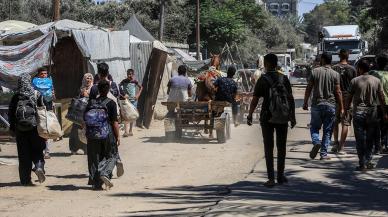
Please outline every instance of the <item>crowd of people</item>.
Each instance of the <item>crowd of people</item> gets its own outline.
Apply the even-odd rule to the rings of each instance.
[[[333,133],[334,139],[332,153],[344,155],[346,138],[353,119],[353,124],[359,161],[358,170],[363,171],[373,168],[372,155],[388,151],[387,131],[388,111],[388,72],[384,71],[388,61],[385,56],[378,56],[377,61],[377,68],[372,70],[369,62],[362,60],[354,67],[348,63],[349,52],[342,49],[339,54],[340,62],[332,67],[332,55],[328,53],[321,54],[319,66],[312,71],[305,94],[303,109],[308,111],[311,100],[311,113],[310,132],[313,146],[309,156],[312,160],[320,153],[320,160],[330,160],[329,149]],[[107,63],[98,63],[97,74],[85,73],[78,97],[88,99],[88,104],[83,117],[84,121],[83,126],[73,124],[75,129],[84,129],[87,142],[85,149],[88,158],[89,182],[96,190],[102,190],[104,184],[108,189],[114,185],[111,181],[113,169],[117,166],[117,177],[124,175],[124,167],[119,153],[120,139],[120,115],[119,100],[127,100],[135,107],[143,89],[142,85],[135,79],[135,72],[131,68],[127,72],[127,77],[117,85],[111,77]],[[274,135],[276,131],[276,144],[278,152],[277,184],[281,184],[289,182],[284,174],[287,138],[289,123],[292,129],[296,125],[295,104],[290,82],[287,76],[278,71],[278,57],[274,54],[269,54],[264,57],[265,73],[260,73],[253,90],[253,97],[247,119],[248,125],[252,125],[252,115],[258,105],[259,99],[263,98],[260,119],[264,145],[268,179],[264,186],[271,187],[275,186],[274,158],[273,153],[274,145]],[[49,145],[48,140],[41,138],[37,132],[36,106],[45,106],[47,110],[52,110],[55,96],[52,80],[48,74],[47,67],[38,69],[37,76],[31,79],[30,75],[24,74],[19,78],[18,87],[10,103],[9,110],[10,130],[16,138],[19,160],[19,171],[21,185],[31,185],[31,171],[35,172],[40,183],[45,181],[45,157],[49,158]],[[228,101],[232,106],[232,112],[235,120],[238,111],[236,97],[239,85],[235,82],[236,67],[230,66],[227,71],[227,77],[220,77],[211,82],[215,101]],[[179,66],[178,75],[171,78],[168,84],[169,101],[186,101],[192,98],[193,85],[186,75],[186,66]],[[133,136],[133,122],[124,122],[124,137]],[[76,153],[79,147],[70,144],[71,153]],[[323,131],[320,139],[321,127]]]
[[[117,177],[124,175],[124,167],[119,154],[118,148],[120,144],[120,133],[118,100],[123,100],[128,99],[135,107],[143,88],[139,82],[134,79],[134,69],[127,70],[127,78],[122,81],[117,85],[113,80],[109,73],[109,66],[105,63],[101,63],[97,65],[97,73],[95,77],[90,73],[84,74],[78,97],[87,99],[89,102],[84,114],[85,123],[81,126],[73,123],[73,129],[85,129],[85,134],[87,139],[87,143],[84,149],[88,159],[89,176],[89,180],[88,184],[93,186],[94,189],[101,190],[104,183],[107,188],[114,186],[111,180],[114,167],[117,167]],[[35,172],[40,183],[44,182],[46,178],[44,169],[45,159],[49,159],[49,145],[48,140],[40,137],[37,128],[37,106],[43,106],[48,110],[54,110],[53,101],[55,96],[54,92],[52,79],[49,75],[46,66],[38,69],[37,75],[33,78],[28,74],[24,74],[19,78],[17,90],[11,100],[8,113],[11,133],[16,139],[19,161],[19,175],[21,184],[26,186],[33,185],[31,181],[31,171]],[[124,131],[123,137],[133,136],[133,122],[129,122],[123,121]],[[70,151],[74,154],[81,148],[77,145],[69,143]]]
[[[355,170],[362,171],[375,168],[372,159],[373,154],[388,153],[387,131],[388,121],[388,71],[385,71],[388,60],[386,56],[382,55],[376,58],[377,68],[371,69],[371,63],[366,60],[360,60],[355,68],[348,63],[349,52],[343,49],[339,52],[340,62],[332,67],[332,55],[328,53],[323,53],[320,58],[320,66],[315,68],[310,76],[308,85],[305,92],[303,109],[308,111],[311,100],[311,120],[309,125],[313,148],[308,156],[313,160],[319,154],[322,161],[330,160],[329,149],[333,133],[335,137],[331,151],[334,154],[345,155],[345,144],[349,127],[353,121],[357,152],[359,163]],[[291,123],[291,129],[296,125],[294,100],[290,83],[287,77],[277,70],[277,57],[273,54],[269,54],[264,57],[265,73],[256,83],[248,117],[247,116],[248,125],[252,125],[252,115],[260,98],[264,98],[261,110],[260,121],[264,143],[268,180],[264,186],[271,187],[275,186],[275,180],[273,164],[274,132],[276,131],[276,145],[278,150],[277,179],[278,184],[282,184],[288,181],[284,174],[288,123]],[[340,132],[339,125],[343,126]],[[322,128],[322,137],[319,135]]]

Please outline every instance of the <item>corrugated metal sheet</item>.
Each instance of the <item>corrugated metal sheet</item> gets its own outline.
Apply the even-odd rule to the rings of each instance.
[[[151,42],[143,42],[141,43],[131,43],[130,46],[130,50],[131,68],[135,70],[136,79],[142,82],[146,71],[147,66],[153,47],[153,43]]]

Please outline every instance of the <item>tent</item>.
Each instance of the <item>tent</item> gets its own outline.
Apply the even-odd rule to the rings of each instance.
[[[12,46],[0,46],[0,84],[6,87],[15,88],[17,79],[20,74],[27,73],[34,75],[39,67],[46,65],[50,67],[57,99],[68,99],[78,95],[82,80],[82,76],[87,72],[96,73],[96,65],[100,62],[106,62],[109,66],[113,79],[118,82],[125,78],[127,69],[134,68],[138,80],[143,82],[145,88],[139,103],[139,110],[143,112],[140,120],[148,128],[152,118],[153,111],[160,89],[166,92],[167,83],[173,71],[172,62],[173,58],[168,57],[169,49],[160,42],[151,37],[145,38],[144,34],[139,36],[138,30],[144,29],[139,22],[132,36],[129,30],[117,31],[110,31],[88,24],[70,20],[60,20],[20,31],[0,34],[0,41],[18,45]]]
[[[139,21],[136,16],[137,15],[132,15],[128,21],[121,29],[122,30],[128,30],[130,35],[132,35],[140,39],[140,40],[152,42],[156,40],[143,26]]]
[[[35,27],[37,25],[30,23],[21,21],[13,20],[10,20],[6,21],[0,22],[0,34],[2,34],[8,32],[17,32],[22,31],[29,28]]]
[[[130,68],[129,44],[130,43],[128,31],[122,31],[110,32],[104,29],[88,24],[70,20],[61,20],[30,28],[24,31],[0,34],[0,40],[6,43],[20,43],[16,46],[4,46],[0,47],[0,82],[2,86],[13,88],[15,87],[17,78],[20,74],[25,73],[34,74],[38,68],[44,65],[50,66],[56,92],[56,97],[59,99],[75,97],[81,84],[83,74],[87,72],[96,73],[96,64],[103,61],[109,65],[112,76],[118,80],[122,79],[126,77],[126,70]]]

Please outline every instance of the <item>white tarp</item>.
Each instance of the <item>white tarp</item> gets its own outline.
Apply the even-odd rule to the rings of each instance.
[[[126,77],[126,71],[130,68],[131,64],[130,59],[130,53],[129,46],[130,48],[129,31],[124,31],[106,32],[99,30],[82,31],[77,30],[73,30],[72,34],[80,50],[84,57],[88,59],[90,65],[89,72],[97,73],[97,63],[104,62],[108,64],[110,73],[115,81],[120,81]]]
[[[22,74],[27,73],[32,74],[36,72],[38,68],[48,64],[50,61],[50,54],[49,52],[51,45],[55,39],[55,35],[54,31],[52,31],[40,37],[17,46],[0,46],[0,85],[12,89],[16,87],[17,83],[18,76]]]

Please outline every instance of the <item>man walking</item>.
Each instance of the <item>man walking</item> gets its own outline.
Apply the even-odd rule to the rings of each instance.
[[[264,57],[264,63],[266,71],[266,74],[260,77],[255,86],[253,98],[250,107],[249,114],[247,118],[248,125],[252,125],[252,115],[256,108],[260,98],[263,97],[264,99],[260,116],[260,121],[264,143],[265,155],[267,169],[268,181],[263,184],[267,187],[274,187],[275,183],[273,155],[274,143],[274,133],[276,129],[276,144],[278,152],[277,175],[277,180],[278,184],[283,184],[288,182],[288,181],[284,174],[286,151],[286,147],[288,128],[288,122],[291,122],[291,129],[296,125],[294,98],[292,94],[292,89],[289,81],[287,77],[276,71],[278,59],[276,55],[272,54],[269,54]]]
[[[310,131],[313,145],[313,147],[310,153],[310,158],[315,160],[320,148],[321,150],[321,160],[330,160],[328,153],[328,147],[329,147],[334,125],[335,117],[336,103],[338,104],[341,117],[344,112],[342,97],[340,86],[340,74],[331,69],[330,65],[332,61],[332,55],[326,52],[322,54],[320,62],[321,67],[314,69],[311,75],[305,94],[303,109],[308,111],[308,103],[311,93],[313,93],[312,99]],[[319,131],[323,125],[323,130],[322,141],[319,139]]]
[[[108,98],[107,96],[110,90],[110,82],[102,79],[98,84],[99,97],[90,101],[84,116],[86,125],[87,149],[89,173],[89,183],[97,190],[101,190],[103,182],[107,188],[114,186],[110,179],[114,167],[116,163],[116,160],[113,155],[114,153],[113,148],[120,145],[119,128],[117,117],[117,107],[114,101]]]
[[[349,108],[353,99],[353,106],[354,120],[353,122],[357,148],[357,152],[359,159],[359,165],[356,170],[363,171],[367,169],[373,169],[374,165],[372,163],[372,152],[376,133],[377,127],[379,120],[377,112],[378,100],[381,106],[385,106],[384,95],[383,89],[379,79],[369,74],[369,64],[366,60],[362,60],[357,66],[358,77],[352,80],[350,85],[349,92],[350,96],[346,107]],[[383,110],[383,116],[386,121],[388,119],[387,114]]]
[[[388,151],[388,122],[385,122],[383,116],[382,117],[384,109],[387,114],[388,112],[388,106],[386,106],[379,105],[378,111],[380,122],[380,132],[377,132],[377,134],[381,134],[376,136],[375,148],[374,152],[375,154],[379,154],[380,152],[387,153]],[[380,55],[376,58],[377,70],[372,71],[370,74],[376,77],[381,81],[385,97],[385,101],[386,105],[388,104],[388,71],[384,70],[388,62],[388,58],[384,55]]]
[[[350,84],[351,80],[357,76],[356,71],[354,67],[348,64],[349,53],[347,50],[341,49],[339,55],[340,59],[340,63],[334,66],[333,65],[333,70],[339,73],[340,77],[340,86],[343,98],[343,104],[348,101],[349,95],[348,91]],[[347,116],[340,116],[340,108],[337,103],[336,112],[336,117],[334,129],[334,144],[331,152],[337,153],[342,155],[345,154],[344,149],[345,142],[348,134],[348,129],[350,125],[351,127],[352,112],[346,112]],[[341,122],[342,128],[340,136],[340,141],[338,141],[339,133],[339,125]],[[351,106],[349,109],[351,110]]]

